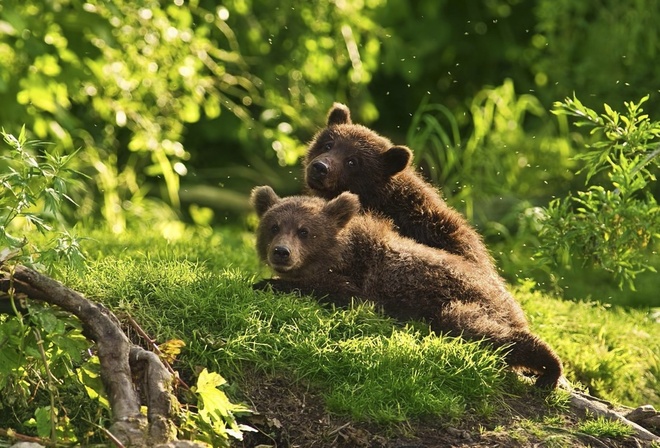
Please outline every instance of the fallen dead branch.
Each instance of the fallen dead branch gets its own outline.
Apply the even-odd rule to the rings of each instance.
[[[582,415],[590,415],[596,417],[602,417],[609,420],[618,421],[632,428],[637,439],[649,442],[656,441],[660,441],[660,437],[654,434],[646,428],[629,419],[616,409],[612,403],[597,398],[571,388],[566,380],[561,386],[569,390],[570,394],[570,405],[576,412]]]
[[[112,411],[113,423],[109,429],[113,437],[123,446],[154,446],[164,444],[176,446],[176,429],[172,420],[173,398],[171,392],[172,376],[155,354],[132,344],[122,330],[116,316],[101,304],[90,301],[81,294],[44,275],[24,266],[16,266],[13,270],[0,272],[0,290],[8,294],[21,295],[58,306],[78,317],[82,323],[86,335],[96,343],[101,367],[101,378],[105,386]],[[140,411],[141,402],[133,382],[133,375],[140,381],[139,389],[144,392],[148,412],[146,418]],[[186,446],[195,446],[189,442],[177,442]]]

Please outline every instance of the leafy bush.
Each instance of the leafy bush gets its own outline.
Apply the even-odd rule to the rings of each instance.
[[[69,195],[69,191],[77,184],[77,173],[69,167],[76,153],[61,157],[52,151],[44,150],[37,152],[35,148],[48,146],[37,142],[27,142],[26,137],[25,126],[17,137],[2,130],[3,142],[9,147],[0,153],[0,167],[0,185],[2,189],[0,193],[0,263],[18,255],[21,262],[33,265],[38,263],[43,267],[54,269],[60,259],[77,266],[81,266],[84,258],[80,249],[79,241],[69,233],[64,224],[64,215],[68,213],[67,205],[77,205]],[[25,236],[19,238],[16,233],[24,234],[31,229],[57,236],[48,243],[39,247],[29,241]]]
[[[78,403],[72,407],[66,396],[73,391],[99,385],[97,367],[89,356],[84,355],[91,345],[83,335],[80,322],[72,317],[39,304],[29,304],[10,290],[8,296],[0,294],[0,314],[0,330],[0,409],[3,415],[13,415],[21,424],[34,429],[39,437],[53,441],[79,442],[81,435],[71,427],[71,416],[76,412],[81,412],[91,421],[96,421],[105,410],[99,407],[95,410],[86,403]],[[76,205],[68,195],[76,173],[68,167],[75,154],[60,156],[48,150],[35,151],[35,147],[47,145],[27,141],[24,126],[17,137],[3,131],[2,135],[9,148],[1,152],[0,198],[0,266],[10,270],[12,264],[20,262],[38,266],[51,271],[60,271],[64,268],[82,267],[84,260],[78,240],[65,231],[61,221],[67,203]],[[27,236],[36,232],[47,234],[54,233],[58,236],[42,246],[28,240]],[[21,232],[22,238],[13,236],[11,232]],[[58,232],[52,232],[54,226],[58,226]]]
[[[588,189],[552,201],[545,210],[540,235],[542,244],[539,250],[545,259],[568,267],[575,260],[594,264],[614,274],[619,280],[632,286],[636,275],[646,270],[656,271],[648,256],[656,250],[660,234],[660,208],[651,190],[651,185],[656,179],[655,173],[660,166],[660,121],[652,121],[641,107],[648,99],[647,95],[637,103],[625,102],[626,114],[620,114],[605,103],[605,113],[599,114],[585,106],[575,97],[556,104],[555,113],[576,117],[576,126],[590,128],[591,139],[586,142],[586,152],[580,153],[575,158],[584,164],[582,170],[586,172]]]
[[[10,286],[5,293],[0,293],[0,412],[0,435],[11,437],[30,433],[52,444],[80,443],[84,445],[105,439],[107,435],[98,428],[109,422],[110,409],[100,378],[99,359],[93,352],[93,345],[83,334],[82,324],[76,318],[55,308],[16,294]],[[67,202],[75,204],[67,194],[76,173],[67,166],[75,154],[61,157],[46,150],[34,154],[35,142],[27,142],[24,127],[18,137],[2,132],[5,143],[10,145],[6,155],[0,156],[0,186],[0,270],[12,276],[12,266],[17,263],[29,264],[58,273],[83,271],[84,259],[79,242],[67,232],[45,244],[32,238],[38,232],[37,239],[49,237],[54,224],[60,221]],[[241,439],[243,431],[252,429],[236,422],[236,415],[247,413],[247,408],[231,403],[218,387],[225,383],[218,374],[204,371],[188,400],[199,405],[199,411],[181,407],[180,435],[206,441],[216,446],[228,446],[229,437]],[[18,238],[9,233],[16,230],[25,236]]]
[[[56,141],[61,154],[70,154],[78,147],[83,147],[76,158],[78,168],[93,179],[89,189],[97,193],[81,204],[81,217],[97,212],[94,197],[101,197],[101,212],[113,230],[120,231],[126,226],[125,213],[141,205],[150,188],[145,183],[146,177],[163,180],[151,183],[157,189],[163,185],[163,195],[173,207],[178,205],[179,177],[187,172],[186,161],[191,156],[181,143],[187,123],[197,122],[201,116],[218,117],[223,107],[244,120],[251,121],[246,106],[260,99],[259,81],[247,71],[247,66],[233,43],[236,38],[224,21],[224,16],[217,8],[206,10],[197,2],[163,5],[155,0],[138,3],[120,0],[114,2],[22,1],[9,0],[0,5],[0,63],[3,69],[0,76],[0,101],[4,106],[0,112],[0,122],[12,127],[25,123],[37,138]]]
[[[191,131],[185,137],[186,147],[196,148],[191,155],[192,175],[186,178],[183,200],[212,206],[228,215],[244,215],[251,211],[247,208],[249,192],[254,186],[266,182],[281,191],[293,194],[302,190],[300,168],[292,168],[306,149],[305,143],[325,120],[325,114],[333,101],[349,102],[355,116],[367,123],[375,121],[379,114],[368,89],[376,72],[382,68],[379,64],[382,42],[386,32],[374,17],[374,11],[385,8],[386,2],[382,0],[363,2],[310,2],[302,0],[286,0],[274,4],[266,0],[229,0],[221,6],[232,30],[246,30],[235,34],[235,43],[249,65],[250,73],[260,81],[264,96],[249,107],[254,120],[247,124],[227,117],[202,121],[190,127]]]
[[[641,107],[649,98],[645,97],[638,103],[626,102],[626,114],[620,114],[605,104],[605,113],[600,115],[574,98],[556,104],[553,111],[559,118],[557,129],[552,124],[532,135],[525,124],[531,115],[545,115],[536,98],[528,94],[516,96],[511,80],[499,87],[485,89],[476,96],[470,107],[470,128],[466,131],[452,112],[445,106],[422,102],[408,131],[408,143],[415,151],[416,161],[426,175],[442,188],[449,201],[481,227],[507,276],[512,279],[524,271],[524,277],[534,276],[540,284],[550,280],[549,287],[557,286],[562,273],[570,270],[574,262],[579,261],[586,266],[597,266],[611,273],[620,283],[632,286],[636,276],[646,270],[655,272],[654,259],[660,234],[660,209],[654,196],[653,185],[660,162],[660,122],[652,121]],[[590,129],[589,136],[567,133],[567,116],[576,118],[576,126]],[[574,155],[571,143],[573,139],[586,145],[588,151]],[[584,178],[589,186],[587,191],[572,192]],[[541,207],[550,197],[555,197],[546,208]]]

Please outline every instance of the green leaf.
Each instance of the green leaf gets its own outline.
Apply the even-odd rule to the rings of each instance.
[[[51,410],[50,406],[36,408],[35,413],[34,412],[37,432],[39,437],[46,439],[46,438],[50,438],[51,434],[52,425],[51,414]],[[57,410],[55,410],[55,415],[57,415]]]

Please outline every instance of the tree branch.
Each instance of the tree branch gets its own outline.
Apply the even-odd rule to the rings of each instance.
[[[171,419],[174,399],[170,393],[172,378],[156,355],[141,348],[133,346],[120,327],[119,321],[114,314],[102,305],[86,299],[83,295],[64,286],[60,283],[27,267],[17,265],[13,272],[0,272],[0,290],[7,292],[12,288],[17,293],[24,294],[30,298],[56,305],[78,317],[82,323],[85,334],[96,342],[101,366],[101,378],[106,389],[113,416],[113,423],[109,431],[123,446],[145,446],[166,443],[175,440],[176,431]],[[147,399],[148,409],[148,418],[140,413],[140,400],[133,383],[132,374],[136,374],[142,381],[141,385]]]
[[[628,419],[619,413],[615,411],[612,404],[583,393],[571,389],[570,394],[570,402],[572,407],[583,414],[588,412],[592,415],[602,417],[611,420],[618,421],[627,425],[633,429],[636,438],[646,441],[659,441],[660,438],[645,428],[634,422]]]

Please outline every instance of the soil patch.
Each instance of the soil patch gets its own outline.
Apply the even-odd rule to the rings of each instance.
[[[507,398],[500,411],[486,419],[469,413],[459,421],[444,421],[440,419],[427,419],[423,421],[413,421],[386,427],[363,422],[354,422],[347,416],[329,414],[325,407],[323,397],[311,388],[286,379],[260,375],[251,377],[241,389],[248,392],[245,399],[256,413],[245,422],[257,429],[257,433],[246,433],[244,441],[236,446],[249,447],[293,447],[344,448],[367,447],[379,448],[496,447],[596,447],[619,448],[648,446],[634,438],[616,439],[596,438],[576,431],[577,416],[549,407],[541,396],[531,391],[522,396]]]

